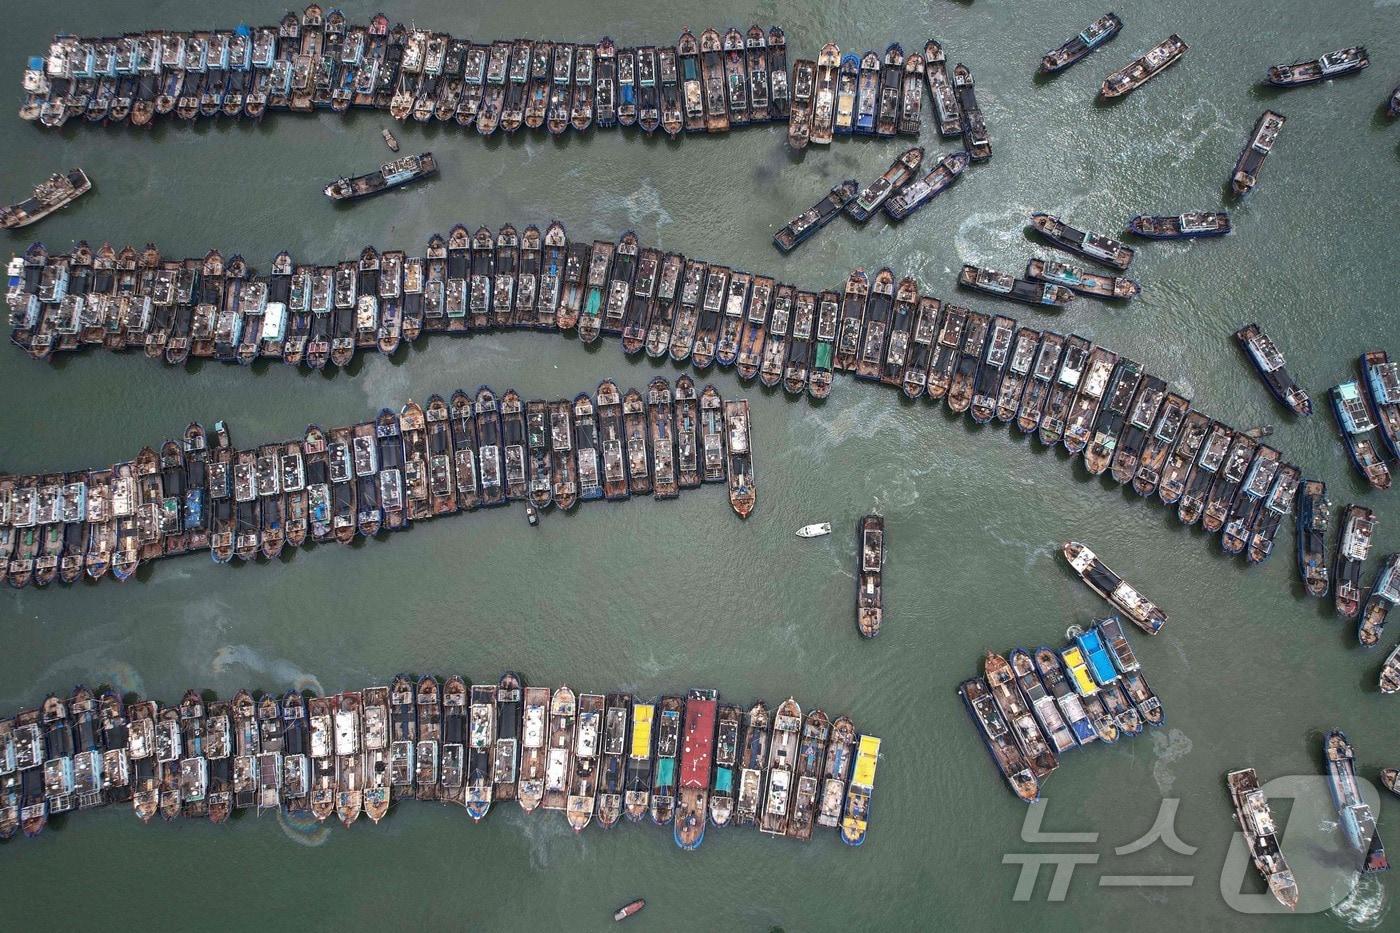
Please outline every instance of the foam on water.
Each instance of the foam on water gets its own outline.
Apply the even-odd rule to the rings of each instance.
[[[316,676],[305,671],[284,658],[270,659],[250,646],[229,644],[218,648],[210,662],[210,671],[215,674],[225,674],[231,667],[239,666],[255,676],[248,678],[249,682],[258,684],[270,692],[279,692],[284,689],[312,690],[319,694],[324,693],[321,683]]]
[[[1180,730],[1174,728],[1164,731],[1159,729],[1150,732],[1155,759],[1153,763],[1153,779],[1163,797],[1168,796],[1176,780],[1174,772],[1169,769],[1168,765],[1181,759],[1191,752],[1194,743]]]

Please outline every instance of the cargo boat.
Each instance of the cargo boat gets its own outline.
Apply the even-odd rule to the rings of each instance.
[[[1100,93],[1105,98],[1117,98],[1135,90],[1177,61],[1188,51],[1188,46],[1177,34],[1172,34],[1165,40],[1121,69],[1110,74],[1103,82]]]
[[[778,249],[785,253],[790,252],[808,239],[842,212],[856,197],[858,186],[855,179],[848,179],[837,184],[820,200],[810,208],[791,220],[774,235],[774,242]]]
[[[1042,59],[1039,70],[1043,74],[1051,74],[1062,70],[1079,61],[1116,36],[1122,27],[1122,21],[1115,13],[1109,12],[1094,21],[1071,39],[1046,54]]]
[[[1094,273],[1061,261],[1032,258],[1028,263],[1026,274],[1027,279],[1042,281],[1066,287],[1080,294],[1116,300],[1126,300],[1139,296],[1142,287],[1135,281],[1124,277]]]
[[[853,770],[840,826],[840,837],[843,843],[853,846],[862,845],[867,833],[873,784],[882,741],[874,736],[860,735]]]
[[[1340,49],[1327,53],[1316,59],[1297,62],[1290,65],[1273,65],[1268,69],[1266,77],[1269,84],[1279,87],[1296,87],[1358,72],[1369,66],[1369,58],[1364,45]]]
[[[1271,338],[1256,323],[1250,322],[1235,332],[1235,338],[1266,385],[1277,400],[1298,415],[1310,415],[1313,411],[1311,398],[1288,372],[1283,354]]]
[[[1166,623],[1167,617],[1164,612],[1144,597],[1112,571],[1085,545],[1070,541],[1061,546],[1063,555],[1075,571],[1088,586],[1125,615],[1141,629],[1151,635],[1157,634]]]
[[[959,693],[995,764],[1017,797],[1026,803],[1032,803],[1039,799],[1039,782],[1013,737],[993,697],[987,682],[981,676],[964,681],[959,688]]]
[[[654,704],[641,702],[632,697],[632,712],[624,779],[624,800],[625,814],[630,822],[640,822],[649,810],[653,751]]]
[[[1279,903],[1290,910],[1296,909],[1299,893],[1299,889],[1280,847],[1277,828],[1267,799],[1260,787],[1257,774],[1252,767],[1227,773],[1226,781],[1234,806],[1236,818],[1241,828],[1254,865],[1264,879],[1271,893]]]
[[[1284,116],[1271,110],[1265,110],[1256,123],[1250,137],[1237,159],[1231,181],[1232,192],[1238,197],[1245,195],[1255,187],[1259,170],[1276,143],[1277,135],[1287,121]]]
[[[340,178],[325,187],[324,192],[331,200],[353,200],[381,193],[436,174],[437,165],[431,151],[415,156],[408,156],[383,164],[377,171],[358,176]]]
[[[1067,307],[1074,299],[1074,293],[1064,286],[1047,282],[1034,282],[1016,278],[1009,274],[964,263],[958,277],[958,284],[995,296],[1034,305],[1046,305],[1056,307]]]
[[[1344,733],[1338,730],[1331,730],[1324,736],[1324,749],[1329,779],[1329,789],[1340,817],[1341,826],[1355,857],[1359,859],[1358,869],[1365,874],[1388,870],[1389,863],[1370,808],[1364,801],[1356,781],[1354,762],[1355,754]]]
[[[692,850],[699,847],[703,841],[707,817],[707,803],[713,765],[718,692],[711,690],[693,690],[687,692],[680,762],[678,800],[672,835],[681,849]]]
[[[1352,464],[1365,480],[1375,489],[1384,490],[1390,488],[1392,481],[1391,472],[1378,442],[1376,422],[1357,382],[1349,381],[1333,387],[1330,392],[1333,410]]]

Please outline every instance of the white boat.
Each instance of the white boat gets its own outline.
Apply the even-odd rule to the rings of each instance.
[[[796,531],[796,536],[803,538],[814,538],[829,535],[831,532],[831,526],[829,522],[823,522],[804,526]]]

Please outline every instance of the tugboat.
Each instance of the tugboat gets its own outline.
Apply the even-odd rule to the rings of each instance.
[[[35,187],[31,197],[12,205],[0,206],[0,228],[15,229],[33,224],[71,203],[91,189],[91,181],[81,168],[74,168],[65,173],[56,173]]]
[[[1267,70],[1267,82],[1278,87],[1296,87],[1358,72],[1369,66],[1369,58],[1364,45],[1332,51],[1323,55],[1318,59],[1296,62],[1290,65],[1273,65]]]
[[[1077,542],[1070,541],[1063,544],[1062,554],[1082,580],[1099,595],[1122,612],[1141,629],[1151,635],[1158,634],[1167,621],[1166,614],[1105,565],[1088,547]]]
[[[847,784],[853,761],[857,736],[850,717],[843,715],[831,723],[830,738],[821,772],[822,786],[816,821],[819,826],[833,828],[839,825],[843,803],[846,796]]]
[[[602,766],[598,784],[597,815],[600,825],[606,829],[616,825],[624,810],[625,776],[629,713],[631,702],[630,696],[622,693],[609,693],[606,698],[602,745]]]
[[[1115,13],[1109,12],[1093,22],[1071,39],[1046,54],[1041,61],[1040,70],[1041,74],[1051,74],[1062,70],[1079,61],[1117,35],[1122,26],[1122,21]]]
[[[1371,508],[1349,503],[1343,513],[1334,572],[1335,582],[1334,602],[1338,615],[1348,620],[1357,618],[1361,608],[1361,590],[1360,586],[1362,566],[1369,555],[1375,530],[1375,517]]]
[[[1361,615],[1358,631],[1358,640],[1362,647],[1374,647],[1379,643],[1389,612],[1400,599],[1400,554],[1393,553],[1387,555],[1375,579]]]
[[[944,155],[927,175],[909,182],[891,195],[884,203],[883,208],[887,216],[894,221],[901,221],[932,200],[953,184],[962,174],[970,162],[968,153],[960,150]]]
[[[1091,260],[1111,266],[1121,271],[1127,271],[1136,253],[1132,248],[1116,240],[1100,234],[1078,230],[1055,216],[1044,212],[1035,212],[1030,215],[1032,227],[1055,246]]]
[[[840,827],[840,837],[843,843],[852,846],[862,845],[867,833],[870,803],[881,742],[879,738],[863,734],[859,740],[854,766]]]
[[[652,779],[650,802],[650,817],[653,824],[660,826],[670,823],[674,817],[676,780],[676,758],[679,748],[682,719],[683,701],[680,697],[666,696],[660,700],[656,728],[656,756]]]
[[[759,831],[773,835],[784,835],[787,829],[793,784],[793,772],[802,724],[802,715],[800,707],[793,697],[789,697],[775,709],[769,748],[768,772],[762,807],[758,822]]]
[[[1270,891],[1278,902],[1290,910],[1296,909],[1300,889],[1280,849],[1276,825],[1266,797],[1260,787],[1256,771],[1252,768],[1229,772],[1226,781],[1234,806],[1236,818],[1240,825],[1256,868],[1264,878]]]
[[[1189,50],[1187,45],[1176,33],[1172,35],[1123,68],[1110,74],[1103,82],[1100,93],[1105,98],[1116,98],[1130,93],[1180,59]]]
[[[730,823],[734,811],[736,783],[736,773],[739,751],[740,734],[743,720],[743,710],[734,704],[720,704],[717,709],[717,731],[714,754],[715,762],[714,774],[709,793],[709,820],[715,827],[722,828]]]
[[[654,704],[641,702],[631,697],[631,726],[624,780],[624,806],[627,819],[632,822],[640,822],[647,813],[649,806],[652,768]]]
[[[1250,322],[1235,332],[1235,337],[1260,376],[1276,399],[1298,415],[1306,416],[1312,414],[1312,400],[1287,371],[1284,356],[1272,339],[1256,323]]]
[[[847,208],[856,197],[858,185],[855,179],[848,179],[837,184],[820,200],[809,209],[791,220],[774,235],[774,244],[781,252],[788,253],[807,240]]]
[[[1370,808],[1363,800],[1356,782],[1354,763],[1354,751],[1341,731],[1332,729],[1324,736],[1324,749],[1329,777],[1329,788],[1340,817],[1341,827],[1356,857],[1360,859],[1359,870],[1364,873],[1372,873],[1388,870],[1390,866]]]
[[[756,488],[750,444],[749,410],[747,399],[724,401],[725,446],[727,453],[727,475],[730,504],[740,518],[747,518],[756,504]]]
[[[844,207],[845,212],[858,223],[865,223],[875,214],[892,194],[910,181],[918,170],[923,161],[924,151],[921,147],[912,147],[900,155],[883,174]]]
[[[707,819],[707,807],[711,773],[714,763],[714,750],[718,693],[713,690],[692,689],[687,693],[682,741],[677,809],[673,825],[674,840],[681,849],[690,850],[698,848],[703,841]]]
[[[358,176],[340,178],[325,187],[324,192],[328,198],[338,201],[353,200],[374,195],[436,174],[437,166],[431,151],[415,156],[407,156],[381,165],[377,171]]]
[[[1392,481],[1391,472],[1377,441],[1377,425],[1356,381],[1349,381],[1333,387],[1331,391],[1332,408],[1354,467],[1371,486],[1382,491],[1390,488]]]
[[[1039,781],[1027,763],[1021,750],[1013,738],[985,680],[979,676],[965,681],[959,686],[959,693],[994,762],[1018,798],[1027,804],[1039,800]]]
[[[1069,288],[1049,282],[1034,282],[1016,278],[1010,274],[965,263],[961,268],[958,279],[960,285],[998,297],[1038,306],[1067,307],[1076,298]]]
[[[1156,239],[1186,239],[1223,236],[1231,232],[1231,223],[1227,212],[1187,212],[1179,215],[1169,216],[1138,215],[1129,220],[1128,229],[1138,236]]]
[[[1241,197],[1253,189],[1257,181],[1257,175],[1265,159],[1274,147],[1277,136],[1286,121],[1284,116],[1271,110],[1265,110],[1259,118],[1248,141],[1237,159],[1231,182],[1232,190],[1237,197]]]
[[[1400,363],[1392,362],[1385,351],[1374,350],[1365,352],[1361,358],[1361,365],[1368,397],[1377,422],[1381,439],[1393,458],[1400,459]]]

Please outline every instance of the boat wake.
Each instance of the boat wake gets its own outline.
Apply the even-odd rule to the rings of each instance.
[[[1351,930],[1371,930],[1379,928],[1388,911],[1389,904],[1385,889],[1378,875],[1357,875],[1357,882],[1348,897],[1327,912],[1339,919]]]

